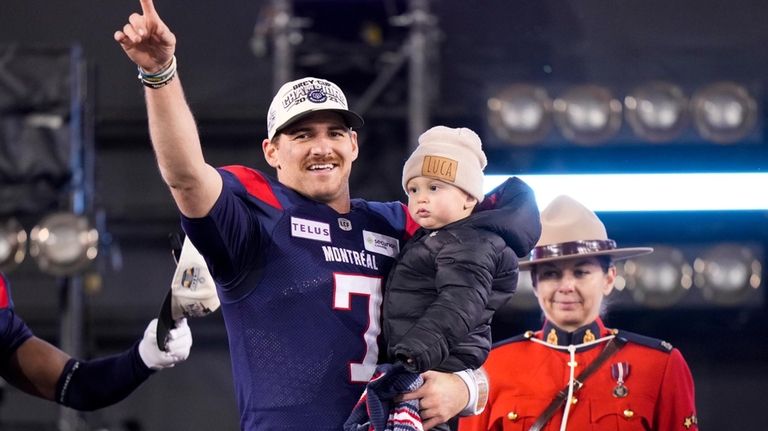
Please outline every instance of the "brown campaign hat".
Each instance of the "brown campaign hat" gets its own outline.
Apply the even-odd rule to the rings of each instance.
[[[554,199],[541,213],[542,232],[539,240],[529,256],[529,260],[520,262],[520,269],[527,269],[536,264],[584,256],[610,256],[616,260],[652,253],[653,249],[649,247],[617,248],[615,241],[609,239],[604,225],[594,212],[569,196],[561,195]]]

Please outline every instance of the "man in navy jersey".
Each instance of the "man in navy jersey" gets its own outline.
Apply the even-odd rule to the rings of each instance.
[[[181,213],[183,229],[206,260],[216,282],[227,329],[236,392],[243,430],[282,429],[339,430],[361,394],[377,363],[383,280],[399,251],[400,246],[417,227],[401,203],[376,203],[350,198],[348,181],[352,164],[358,155],[357,133],[351,129],[362,125],[362,119],[348,109],[344,94],[335,84],[321,79],[306,78],[285,84],[274,98],[268,115],[267,137],[261,144],[267,162],[277,170],[277,180],[241,165],[216,169],[204,161],[196,126],[176,73],[175,36],[160,18],[151,0],[141,0],[142,14],[132,14],[127,24],[113,36],[131,60],[139,66],[139,78],[145,86],[150,132],[160,170]],[[471,404],[471,386],[455,374],[427,372],[425,385],[405,398],[420,398],[425,429],[443,422]]]
[[[141,384],[156,370],[171,367],[187,358],[192,344],[191,333],[185,319],[178,321],[175,329],[171,329],[165,345],[166,351],[159,350],[156,340],[156,318],[149,324],[141,341],[126,351],[112,356],[84,361],[77,360],[45,341],[35,336],[20,317],[14,312],[9,285],[5,276],[0,272],[0,375],[8,382],[26,393],[79,410],[93,410],[111,405],[123,399]]]

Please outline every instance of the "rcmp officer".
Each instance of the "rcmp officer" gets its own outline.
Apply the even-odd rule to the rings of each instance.
[[[513,430],[630,430],[689,431],[698,429],[692,375],[681,353],[666,342],[604,326],[600,316],[603,298],[612,291],[616,276],[613,261],[652,252],[652,248],[617,248],[613,240],[608,239],[605,227],[593,212],[571,198],[560,195],[542,213],[542,235],[529,260],[520,264],[521,269],[529,269],[538,301],[545,317],[544,327],[496,344],[484,366],[491,382],[488,402],[484,413],[460,420],[460,431]]]

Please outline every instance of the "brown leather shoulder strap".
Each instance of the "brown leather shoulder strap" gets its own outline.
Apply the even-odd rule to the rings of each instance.
[[[627,340],[619,337],[610,340],[597,358],[592,362],[575,378],[574,393],[578,391],[583,386],[586,379],[592,375],[606,360],[620,349],[626,344]],[[547,423],[558,409],[564,404],[568,391],[568,385],[561,389],[554,398],[537,419],[528,431],[540,431]]]

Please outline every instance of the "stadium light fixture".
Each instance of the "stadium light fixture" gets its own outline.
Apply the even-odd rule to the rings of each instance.
[[[17,266],[24,260],[26,253],[27,234],[17,219],[12,217],[0,222],[0,271],[7,272],[13,269]]]
[[[701,288],[706,299],[722,305],[732,305],[740,303],[745,296],[752,290],[760,287],[762,279],[762,266],[757,256],[749,247],[734,243],[727,243],[714,246],[704,251],[694,262],[695,276],[694,280],[696,285]]]
[[[487,103],[490,124],[497,136],[502,139],[513,144],[526,145],[542,140],[550,131],[552,127],[552,101],[547,92],[543,87],[520,83],[508,86],[495,96],[490,98]]]
[[[678,302],[688,291],[692,285],[693,271],[680,250],[674,247],[654,245],[654,253],[623,261],[621,265],[623,276],[635,302],[654,308],[662,308],[671,306]]]
[[[603,142],[614,136],[621,127],[622,117],[622,103],[612,95],[611,91],[604,87],[590,84],[571,87],[553,102],[555,122],[565,138],[579,144],[591,145]]]
[[[636,135],[651,142],[662,142],[671,140],[680,135],[687,124],[687,110],[688,100],[680,87],[671,83],[660,81],[653,81],[637,87],[624,98],[625,115],[629,124]]]
[[[58,276],[68,276],[80,271],[96,258],[98,249],[98,233],[96,229],[91,227],[86,217],[64,212],[47,215],[32,230],[30,234],[30,255],[35,258],[41,271]]]
[[[716,142],[726,144],[737,142],[752,131],[757,121],[757,103],[744,86],[731,82],[718,82],[706,86],[698,90],[691,99],[691,108],[695,126],[701,136],[706,139]]]

